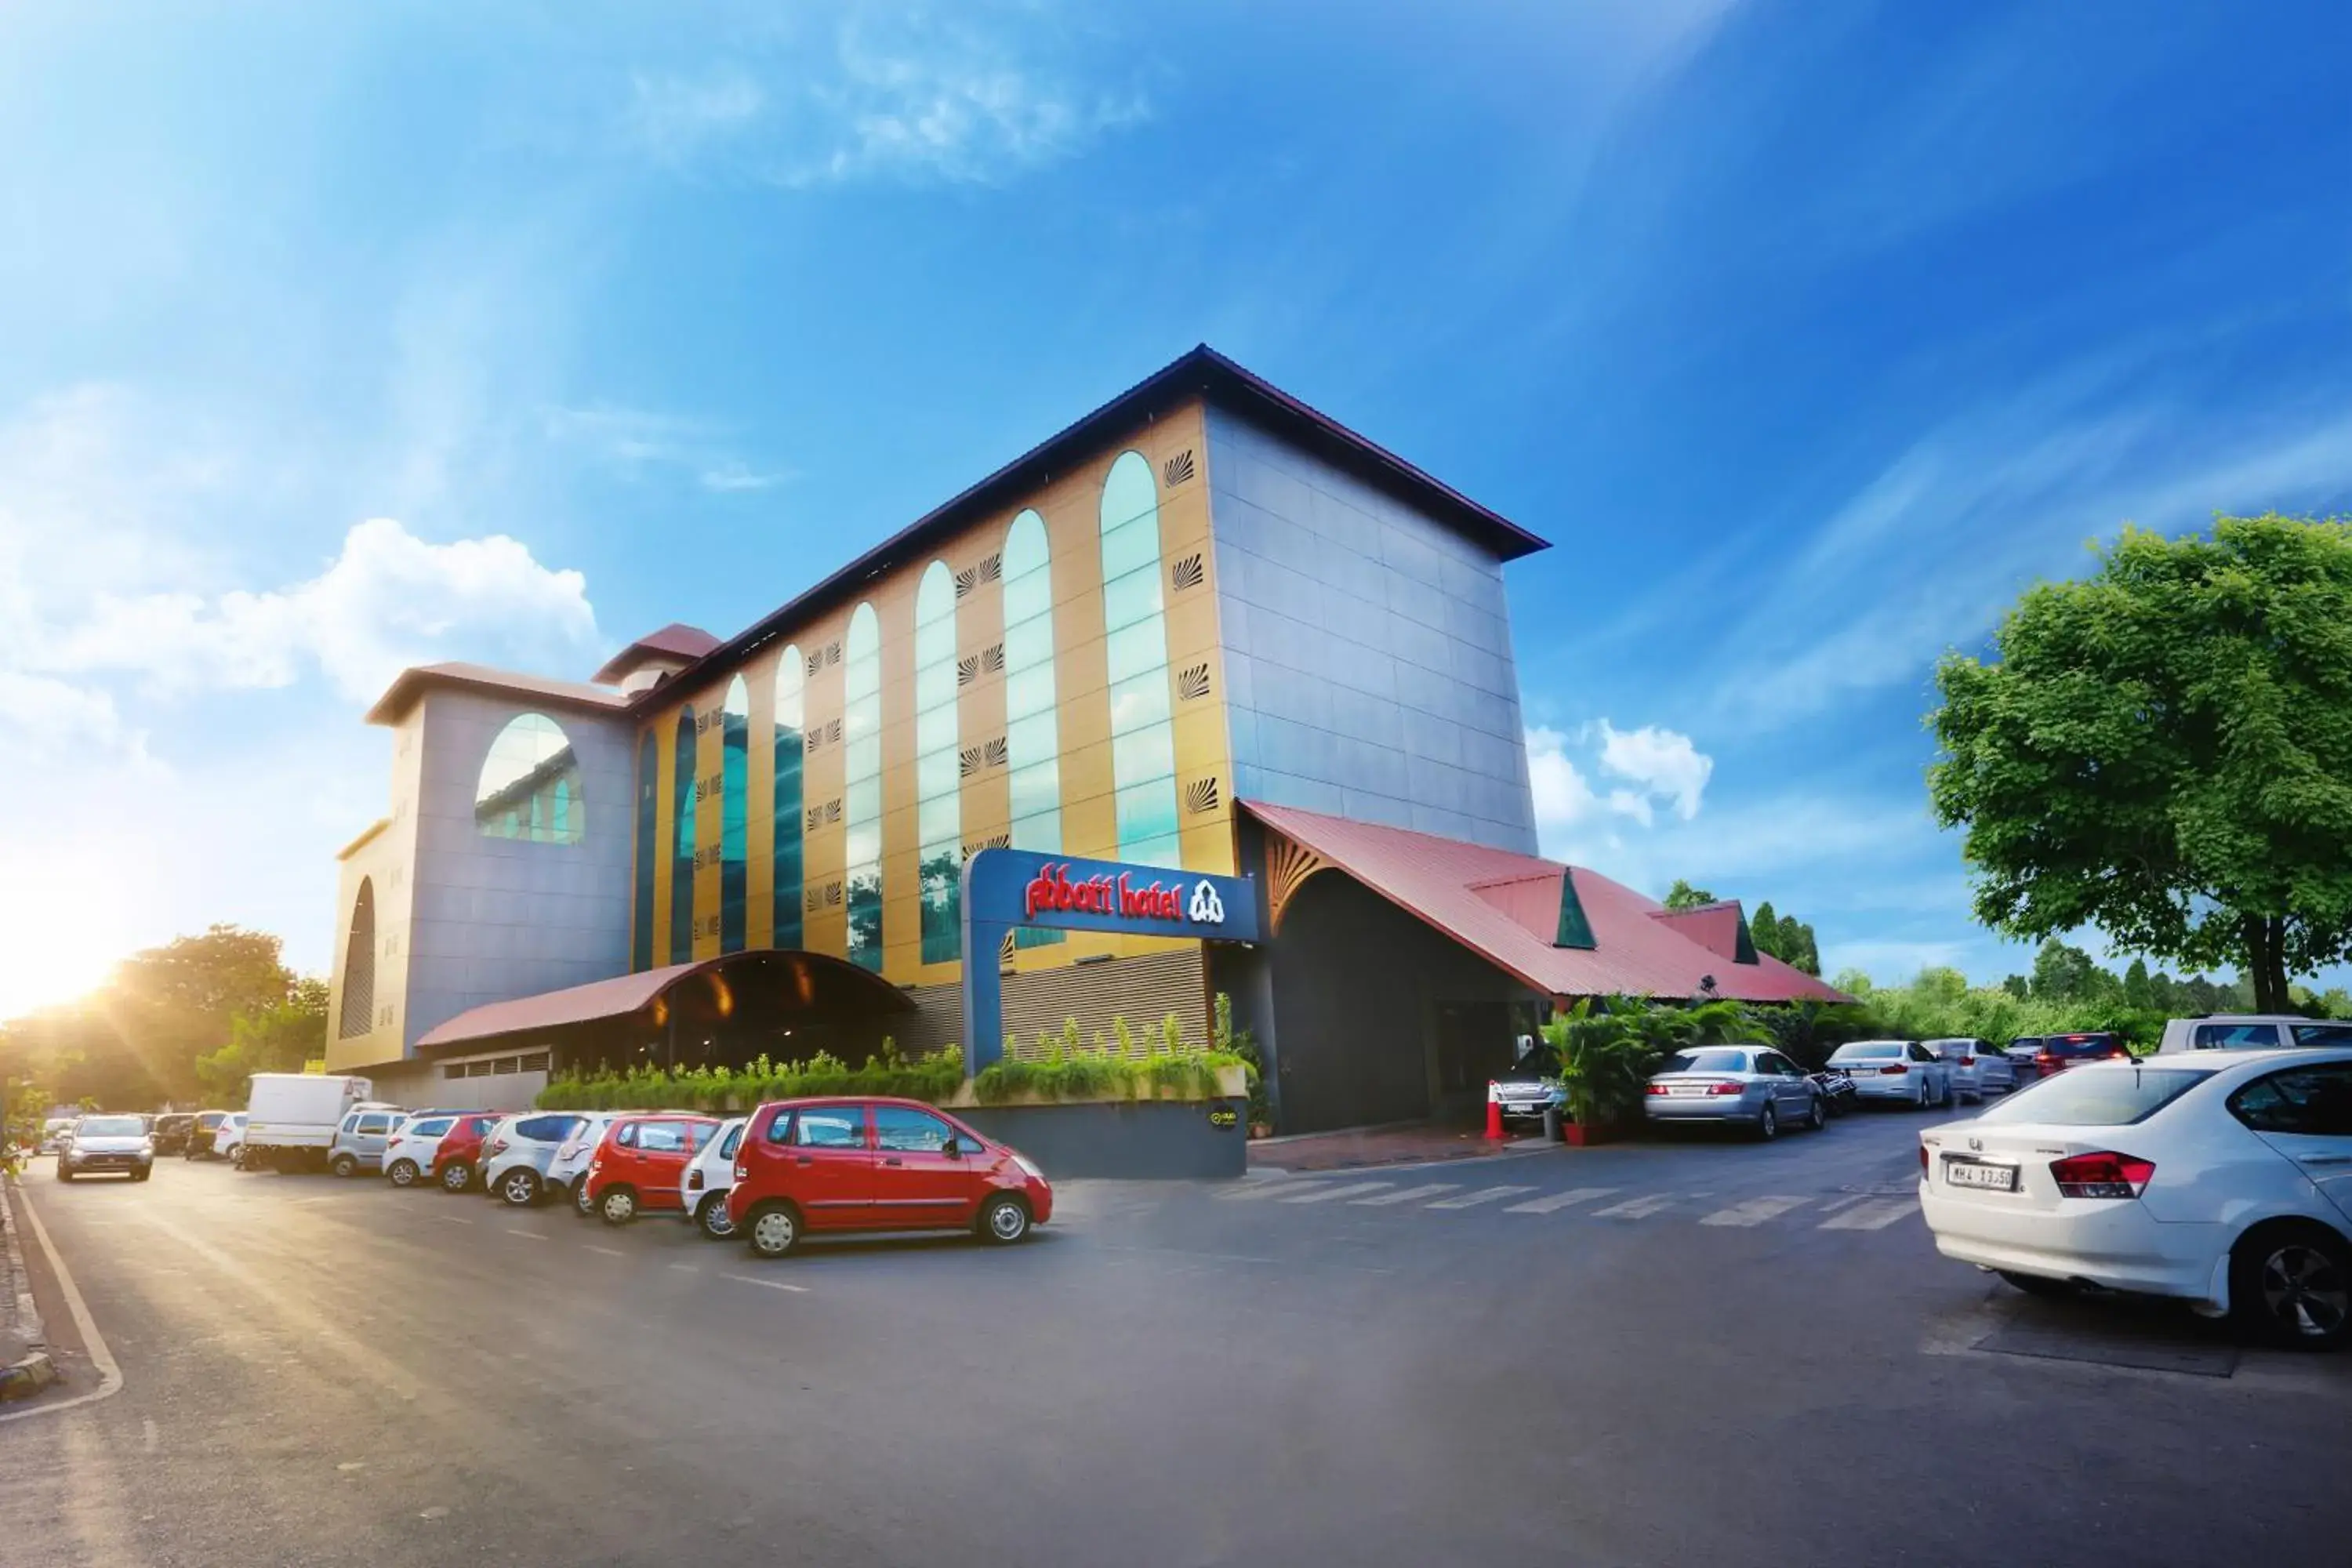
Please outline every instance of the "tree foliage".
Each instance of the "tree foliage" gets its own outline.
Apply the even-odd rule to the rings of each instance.
[[[1777,914],[1769,900],[1759,904],[1750,920],[1751,938],[1759,952],[1773,956],[1808,974],[1820,975],[1820,959],[1813,928],[1792,916]]]
[[[1676,879],[1663,901],[1665,908],[1672,910],[1682,910],[1697,908],[1717,901],[1715,895],[1710,891],[1696,888],[1684,879]]]
[[[2219,519],[2210,535],[2174,539],[2127,528],[2088,579],[2034,586],[2011,611],[1997,632],[1998,663],[1950,654],[1937,672],[1942,704],[1930,719],[1944,753],[1930,770],[1930,796],[1939,822],[1966,830],[1965,854],[1977,871],[1976,914],[1996,931],[2030,939],[2095,925],[2119,948],[2199,965],[2229,963],[2251,978],[2259,1007],[2285,1007],[2290,979],[2352,953],[2352,523],[2266,516]]]

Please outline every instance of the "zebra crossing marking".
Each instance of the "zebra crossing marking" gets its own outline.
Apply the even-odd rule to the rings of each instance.
[[[1401,1191],[1351,1200],[1351,1205],[1372,1206],[1388,1206],[1457,1190],[1459,1184],[1432,1184],[1404,1189]]]
[[[1296,1193],[1276,1200],[1286,1204],[1309,1204],[1326,1202],[1359,1194],[1378,1192],[1394,1185],[1391,1181],[1370,1181],[1331,1186],[1319,1186],[1308,1191]]]
[[[1503,1213],[1549,1214],[1581,1203],[1610,1195],[1622,1189],[1612,1187],[1579,1188],[1509,1205]]]
[[[1876,1230],[1884,1228],[1916,1211],[1917,1204],[1914,1197],[1897,1200],[1872,1202],[1843,1210],[1822,1223],[1818,1228],[1825,1230]]]
[[[1312,1188],[1318,1189],[1325,1184],[1318,1183],[1307,1184],[1289,1182],[1276,1178],[1253,1184],[1237,1190],[1219,1194],[1221,1201],[1245,1202],[1284,1196]]]
[[[1645,1218],[1673,1205],[1677,1199],[1675,1194],[1648,1194],[1593,1212],[1593,1216],[1634,1219]]]
[[[1452,1210],[1467,1208],[1498,1199],[1535,1191],[1534,1187],[1527,1185],[1496,1185],[1472,1192],[1454,1198],[1439,1201],[1427,1205],[1428,1208],[1437,1210]]]
[[[1810,1203],[1810,1198],[1802,1195],[1765,1195],[1735,1204],[1705,1215],[1698,1223],[1712,1226],[1753,1227]]]

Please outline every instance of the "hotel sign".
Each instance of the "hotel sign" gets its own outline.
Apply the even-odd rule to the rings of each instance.
[[[1002,979],[994,956],[1011,930],[1028,927],[1248,942],[1260,942],[1263,918],[1254,880],[1150,866],[991,847],[971,856],[963,868],[961,893],[965,1052],[968,1069],[976,1073],[1002,1054]]]

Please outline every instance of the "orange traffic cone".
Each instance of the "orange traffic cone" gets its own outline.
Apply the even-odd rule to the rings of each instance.
[[[1490,1100],[1487,1103],[1486,1123],[1485,1136],[1488,1140],[1502,1141],[1507,1137],[1499,1101]]]

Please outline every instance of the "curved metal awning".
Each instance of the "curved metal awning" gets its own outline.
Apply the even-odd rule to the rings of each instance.
[[[915,1005],[900,988],[873,973],[835,956],[802,950],[756,949],[684,964],[676,964],[472,1008],[426,1031],[416,1043],[420,1055],[446,1054],[503,1037],[541,1034],[646,1014],[649,1026],[661,1023],[673,1002],[703,992],[720,1016],[734,1013],[739,994],[753,994],[795,1011],[822,1007],[856,1007],[869,1011],[910,1012]]]

